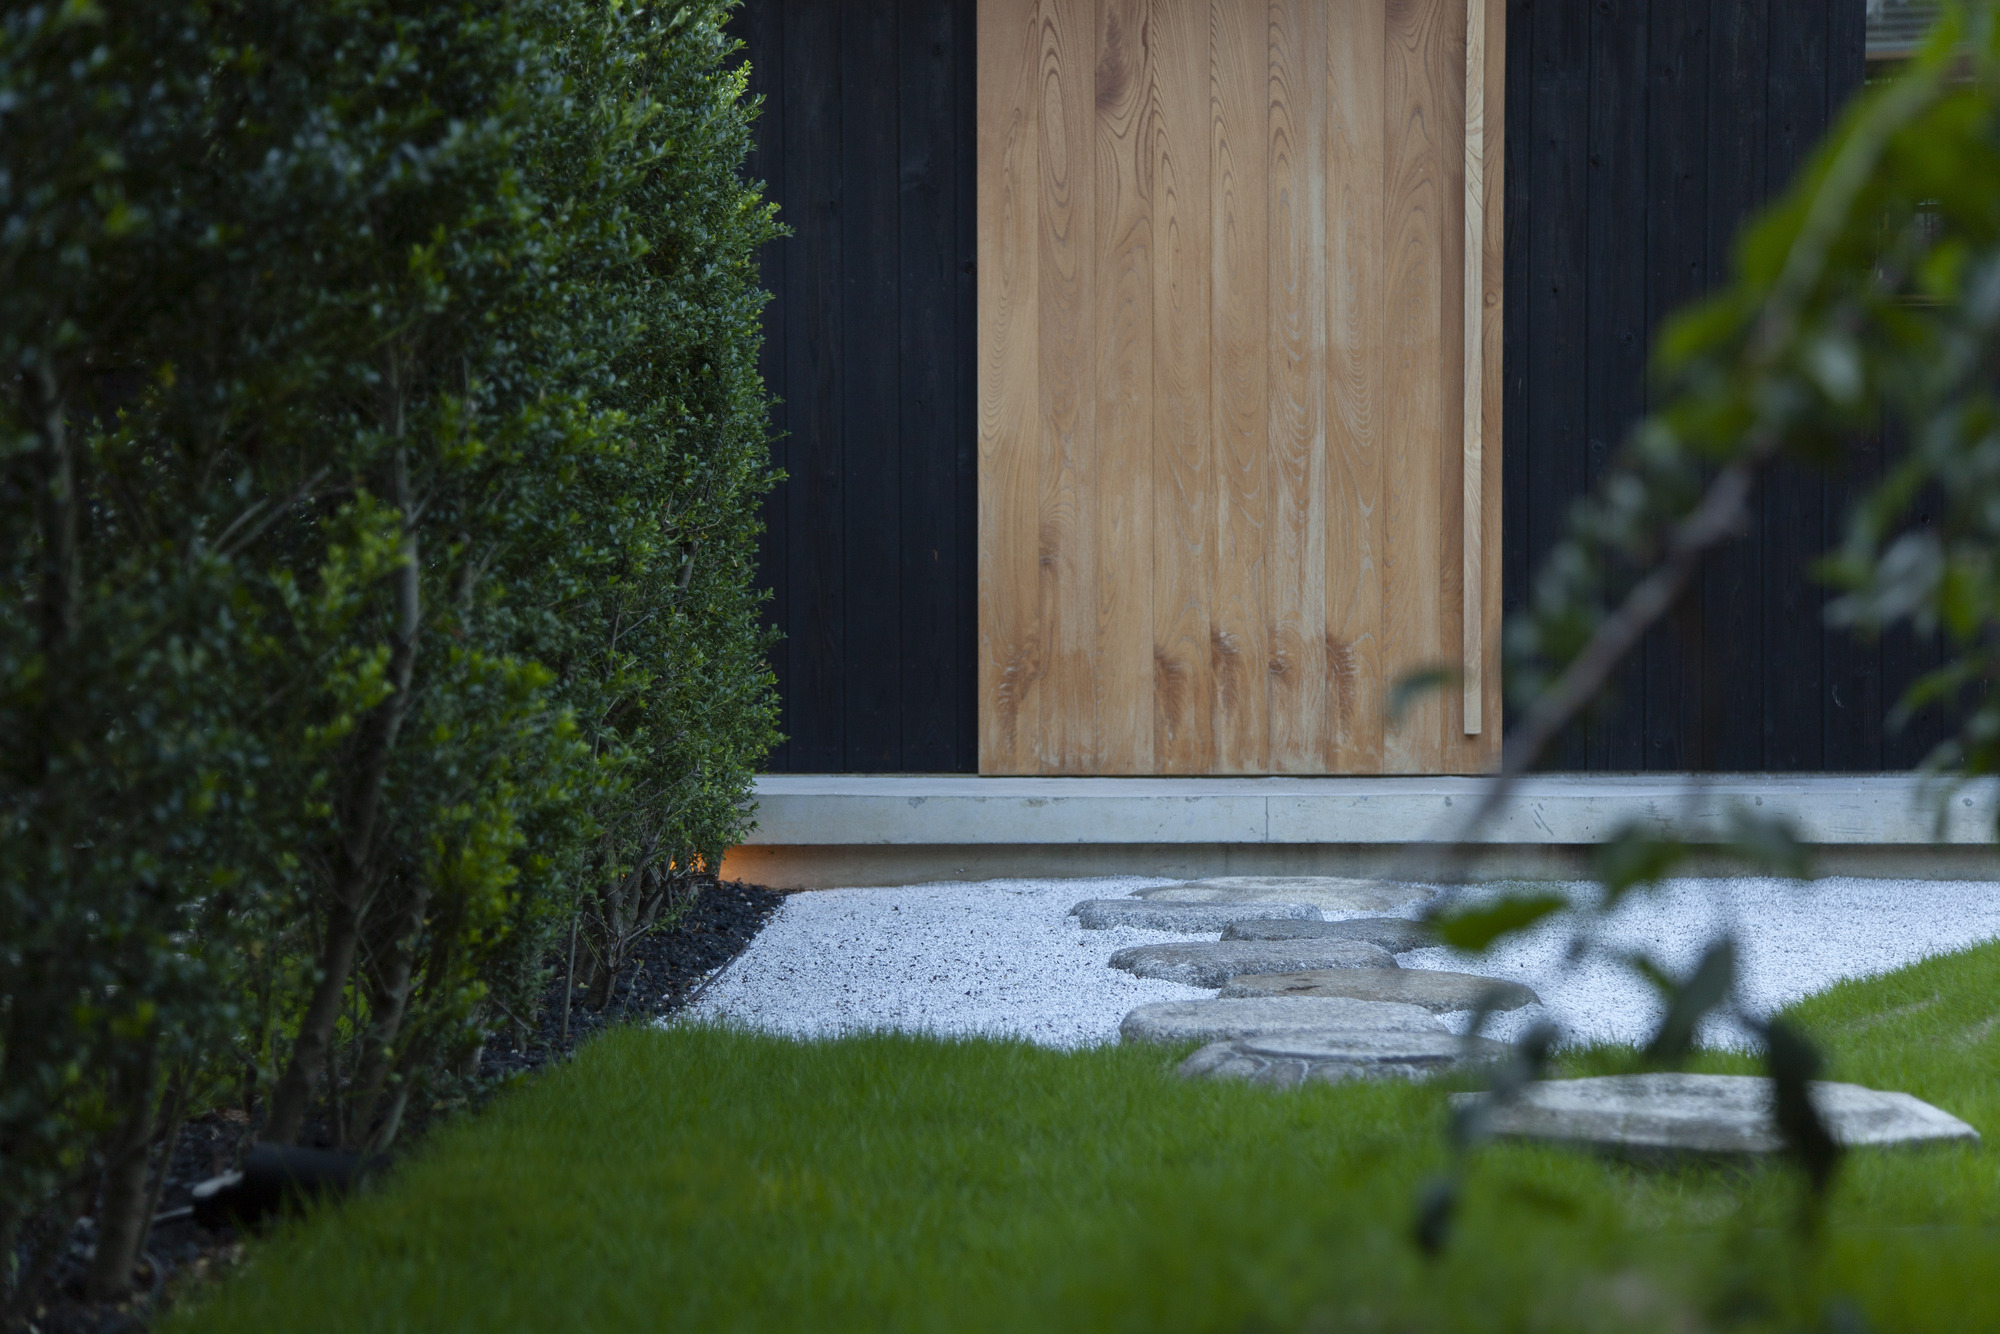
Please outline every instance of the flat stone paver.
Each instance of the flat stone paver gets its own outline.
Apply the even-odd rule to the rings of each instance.
[[[1772,1117],[1770,1082],[1760,1077],[1666,1073],[1538,1082],[1529,1086],[1515,1102],[1492,1112],[1488,1125],[1502,1137],[1573,1144],[1634,1153],[1767,1154],[1784,1148]],[[1874,1090],[1851,1084],[1821,1082],[1811,1085],[1813,1103],[1838,1143],[1851,1147],[1978,1141],[1978,1133],[1965,1122],[1908,1094]],[[1456,1095],[1454,1102],[1486,1095]]]
[[[1242,1038],[1336,1036],[1368,1031],[1450,1034],[1442,1022],[1421,1007],[1398,1004],[1380,1004],[1337,998],[1294,998],[1286,999],[1201,1000],[1157,1002],[1139,1006],[1126,1015],[1120,1027],[1121,1039],[1128,1042],[1215,1042]]]
[[[1379,946],[1352,940],[1307,940],[1303,941],[1203,942],[1154,944],[1129,947],[1111,955],[1110,966],[1131,972],[1133,976],[1178,982],[1197,987],[1220,987],[1242,974],[1287,972],[1334,968],[1397,968],[1394,956]]]
[[[1301,924],[1324,924],[1320,908],[1300,903],[1195,903],[1161,902],[1128,898],[1085,900],[1069,910],[1086,930],[1126,927],[1195,933],[1221,932],[1232,923],[1247,918],[1295,921]]]
[[[1311,1080],[1335,1082],[1358,1078],[1422,1078],[1470,1062],[1504,1059],[1510,1048],[1487,1039],[1468,1039],[1447,1033],[1360,1030],[1337,1034],[1261,1037],[1213,1042],[1192,1054],[1179,1069],[1185,1078],[1239,1078],[1255,1084],[1290,1089]]]
[[[1398,953],[1437,944],[1436,940],[1424,923],[1401,917],[1368,917],[1335,921],[1252,918],[1239,913],[1239,917],[1223,930],[1221,939],[1251,941],[1325,939],[1360,940]],[[1243,910],[1254,905],[1240,904],[1235,907]]]
[[[1159,902],[1207,903],[1286,902],[1310,904],[1329,911],[1383,913],[1392,912],[1429,899],[1435,891],[1426,886],[1340,877],[1220,877],[1138,890],[1133,897]]]
[[[1534,990],[1515,982],[1457,972],[1399,967],[1395,969],[1339,968],[1238,976],[1222,989],[1222,998],[1273,996],[1328,996],[1419,1005],[1436,1013],[1479,1009],[1484,998],[1492,996],[1491,1010],[1508,1011],[1539,1002]]]

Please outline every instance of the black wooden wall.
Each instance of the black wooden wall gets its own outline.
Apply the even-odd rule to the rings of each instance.
[[[939,772],[975,770],[974,245],[974,0],[747,0],[736,21],[765,104],[753,166],[795,234],[767,252],[766,382],[779,397],[777,461],[790,475],[768,506],[764,557],[788,741],[770,759],[773,772]],[[1594,480],[1647,400],[1643,372],[1655,323],[1722,277],[1737,224],[1786,180],[1862,78],[1864,0],[1510,0],[1508,34],[1504,591],[1509,610],[1524,603],[1533,567],[1559,537],[1569,504]],[[1878,439],[1846,478],[1787,472],[1763,488],[1755,532],[1717,559],[1671,629],[1656,635],[1621,677],[1617,705],[1565,740],[1556,767],[1575,769],[1868,770],[1909,766],[1934,741],[1934,725],[1886,735],[1882,719],[1903,685],[1937,656],[1937,644],[1898,639],[1863,648],[1821,626],[1822,595],[1803,568],[1828,542],[1851,489],[1882,465]]]
[[[1733,236],[1744,216],[1783,186],[1863,79],[1865,0],[1511,0],[1508,35],[1504,589],[1509,610],[1525,603],[1534,567],[1559,537],[1570,503],[1594,481],[1647,401],[1644,371],[1656,323],[1724,277]],[[1903,637],[1866,647],[1822,625],[1823,594],[1805,568],[1834,539],[1851,490],[1881,468],[1883,440],[1866,442],[1844,477],[1790,469],[1770,477],[1759,494],[1754,531],[1715,558],[1671,627],[1654,635],[1621,675],[1616,705],[1564,741],[1554,767],[1596,770],[1872,770],[1912,765],[1937,737],[1935,723],[1886,734],[1882,720],[1905,684],[1937,658],[1937,645]]]
[[[770,293],[763,368],[767,386],[783,400],[774,413],[776,463],[789,474],[768,503],[763,567],[773,621],[785,636],[772,659],[785,705],[780,727],[789,737],[768,762],[776,772],[944,772],[976,770],[974,279],[974,0],[749,0],[735,18],[764,104],[752,166],[795,234],[771,246],[762,269]]]

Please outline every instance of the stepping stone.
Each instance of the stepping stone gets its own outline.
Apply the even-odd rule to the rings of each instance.
[[[1258,905],[1238,904],[1238,917],[1223,930],[1221,939],[1253,941],[1318,939],[1360,940],[1397,953],[1433,945],[1438,942],[1423,922],[1397,917],[1369,917],[1337,921],[1248,918],[1240,911]]]
[[[1331,877],[1221,877],[1180,883],[1136,891],[1133,897],[1158,902],[1204,903],[1288,902],[1310,904],[1329,911],[1368,913],[1392,912],[1429,899],[1435,892],[1428,887],[1405,883]]]
[[[1457,972],[1398,968],[1392,970],[1341,968],[1239,976],[1226,985],[1220,993],[1223,998],[1330,996],[1418,1005],[1434,1012],[1475,1011],[1489,994],[1494,996],[1492,1008],[1501,1012],[1540,1002],[1535,992],[1519,983]]]
[[[1219,932],[1234,922],[1248,918],[1286,920],[1302,925],[1325,925],[1319,908],[1299,903],[1266,903],[1232,904],[1160,902],[1129,898],[1085,900],[1069,910],[1086,930],[1126,927],[1195,933]]]
[[[1468,1039],[1446,1033],[1354,1030],[1350,1032],[1296,1036],[1271,1036],[1214,1042],[1194,1052],[1178,1069],[1184,1078],[1237,1078],[1268,1087],[1294,1088],[1310,1080],[1337,1082],[1358,1078],[1423,1078],[1463,1064],[1503,1059],[1511,1049],[1490,1039]]]
[[[1141,945],[1119,950],[1109,960],[1110,966],[1123,969],[1139,977],[1171,981],[1199,987],[1222,987],[1237,975],[1335,968],[1396,969],[1395,957],[1381,947],[1352,939],[1254,942],[1206,942]]]
[[[1495,1134],[1510,1138],[1574,1144],[1638,1154],[1762,1154],[1780,1151],[1784,1144],[1772,1119],[1770,1083],[1759,1077],[1665,1073],[1540,1082],[1529,1086],[1515,1103],[1492,1112],[1488,1125]],[[1837,1141],[1850,1147],[1979,1141],[1979,1134],[1965,1122],[1906,1093],[1878,1091],[1851,1084],[1818,1082],[1810,1086],[1814,1104]],[[1485,1095],[1456,1095],[1454,1102]]]
[[[1336,998],[1172,1001],[1141,1005],[1125,1016],[1120,1029],[1122,1041],[1172,1043],[1195,1041],[1207,1043],[1249,1038],[1335,1037],[1370,1031],[1449,1034],[1442,1021],[1420,1007],[1397,1004],[1379,1004]]]

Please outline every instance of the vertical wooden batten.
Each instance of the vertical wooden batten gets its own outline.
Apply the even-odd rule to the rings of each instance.
[[[1464,313],[1462,484],[1462,677],[1464,734],[1479,735],[1483,728],[1484,658],[1482,600],[1483,509],[1484,261],[1484,166],[1485,8],[1483,0],[1468,0],[1466,9],[1464,167]]]

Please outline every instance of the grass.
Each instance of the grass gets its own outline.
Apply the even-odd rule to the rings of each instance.
[[[1782,1167],[1645,1169],[1558,1150],[1508,1146],[1481,1151],[1469,1172],[1460,1225],[1444,1258],[1427,1262],[1408,1241],[1415,1198],[1443,1163],[1444,1087],[1387,1083],[1272,1091],[1174,1078],[1175,1053],[1120,1047],[1062,1054],[1015,1043],[872,1036],[810,1045],[715,1028],[617,1031],[485,1113],[441,1132],[386,1185],[259,1242],[242,1272],[169,1322],[169,1330],[786,1330],[1666,1330],[1815,1327],[1845,1304],[1879,1330],[1999,1329],[2000,1153],[1989,1146],[1850,1156],[1816,1246],[1797,1239],[1797,1175]],[[1912,1092],[1968,1120],[1992,1141],[2000,1121],[2000,944],[1832,989],[1791,1012],[1829,1051],[1832,1077]],[[1597,1049],[1571,1058],[1571,1074],[1627,1069],[1631,1053]],[[1750,1072],[1745,1058],[1709,1053],[1702,1068]]]

